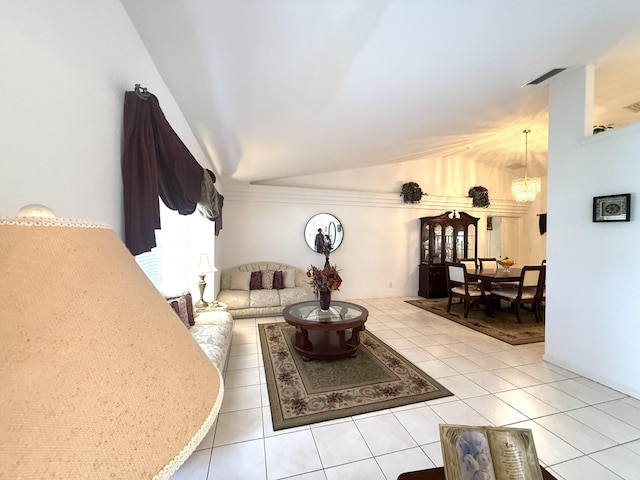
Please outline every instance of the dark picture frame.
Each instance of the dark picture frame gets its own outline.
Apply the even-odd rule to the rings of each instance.
[[[605,222],[630,221],[631,202],[630,201],[631,193],[621,194],[593,197],[593,222]]]

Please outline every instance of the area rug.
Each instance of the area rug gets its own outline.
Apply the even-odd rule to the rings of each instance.
[[[454,299],[449,314],[447,310],[448,297],[443,299],[405,300],[410,304],[431,312],[462,325],[512,345],[519,345],[539,342],[543,342],[545,338],[544,322],[536,322],[534,315],[530,310],[520,309],[521,324],[518,324],[515,315],[506,310],[496,309],[493,317],[486,316],[484,309],[472,307],[467,318],[464,318],[464,304]]]
[[[265,369],[274,430],[278,430],[360,414],[453,395],[453,394],[367,330],[360,334],[361,343],[354,358],[329,361],[304,361],[294,349],[291,338],[296,328],[281,322],[259,325],[259,332]]]

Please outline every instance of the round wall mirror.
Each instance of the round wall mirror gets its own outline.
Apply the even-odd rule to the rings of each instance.
[[[304,234],[307,245],[313,250],[319,253],[323,253],[322,247],[328,238],[331,244],[331,252],[337,249],[342,242],[344,234],[344,230],[339,220],[333,215],[326,213],[321,213],[312,217],[306,224]]]

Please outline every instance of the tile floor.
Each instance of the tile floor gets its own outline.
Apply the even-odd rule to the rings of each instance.
[[[283,321],[282,317],[237,320],[225,377],[225,396],[218,420],[197,450],[173,476],[172,480],[294,479],[299,480],[395,480],[400,473],[443,465],[437,424],[449,423],[523,427],[532,429],[540,462],[559,479],[570,480],[640,479],[640,401],[541,360],[544,344],[512,346],[478,333],[405,303],[403,298],[352,300],[370,311],[367,328],[453,392],[455,396],[357,416],[275,432],[272,429],[268,398],[256,324]]]

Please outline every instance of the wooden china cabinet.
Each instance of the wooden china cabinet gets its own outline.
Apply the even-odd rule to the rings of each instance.
[[[452,212],[448,211],[438,216],[420,218],[420,250],[419,283],[418,295],[426,298],[445,297],[447,293],[445,262],[453,262],[463,258],[475,258],[477,254],[477,226],[479,219],[464,212]]]

